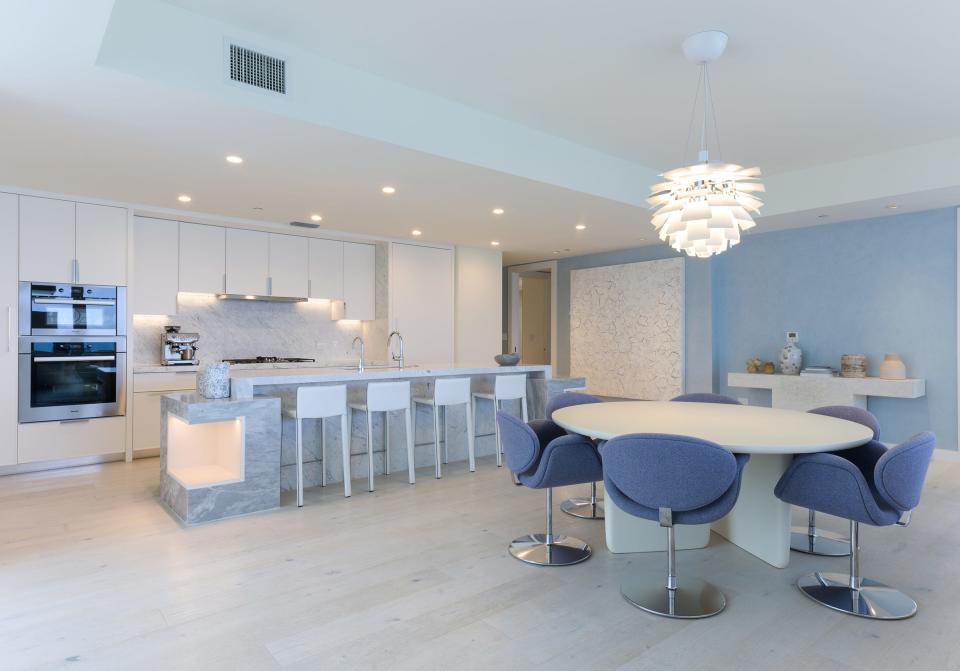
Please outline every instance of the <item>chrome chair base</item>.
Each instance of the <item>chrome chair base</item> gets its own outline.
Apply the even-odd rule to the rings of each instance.
[[[562,511],[577,518],[603,520],[604,516],[603,500],[592,501],[590,497],[578,497],[565,500],[560,505]]]
[[[839,534],[817,528],[815,535],[811,536],[807,526],[793,526],[791,530],[791,549],[799,552],[821,556],[850,556],[850,540]]]
[[[817,573],[802,576],[796,584],[805,595],[824,606],[842,612],[870,619],[887,620],[907,619],[917,612],[917,604],[912,598],[882,583],[867,579],[861,579],[861,586],[859,590],[852,589],[849,584],[851,576],[841,573]]]
[[[628,578],[621,583],[621,593],[624,599],[636,607],[652,614],[681,619],[693,619],[709,617],[718,614],[725,608],[726,602],[723,594],[716,586],[696,578],[683,578],[676,590],[669,590],[664,584],[662,575]]]
[[[575,564],[582,562],[589,558],[592,553],[590,546],[580,539],[562,535],[556,535],[552,537],[552,541],[547,543],[547,534],[531,534],[516,539],[510,544],[509,551],[512,556],[526,563],[542,566],[563,566]]]

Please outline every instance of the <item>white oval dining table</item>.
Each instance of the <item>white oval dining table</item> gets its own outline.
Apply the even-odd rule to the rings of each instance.
[[[790,506],[775,497],[774,487],[795,454],[833,451],[863,445],[872,438],[872,431],[866,427],[846,420],[790,410],[726,404],[643,401],[622,401],[571,406],[554,411],[552,420],[568,431],[603,440],[634,433],[660,433],[689,436],[712,441],[736,453],[747,453],[752,456],[744,471],[738,502],[728,515],[711,525],[677,526],[677,549],[706,547],[711,529],[743,549],[774,566],[782,568],[789,564],[791,519]],[[608,499],[605,503],[606,543],[612,552],[664,551],[666,547],[666,530],[654,522],[630,516]]]

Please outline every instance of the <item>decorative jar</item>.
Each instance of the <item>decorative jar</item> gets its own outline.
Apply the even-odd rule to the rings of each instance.
[[[212,399],[226,398],[230,396],[230,377],[229,372],[230,368],[228,363],[212,363],[203,366],[198,377],[198,391],[202,397]]]
[[[797,336],[793,333],[788,333],[786,343],[781,351],[779,359],[780,373],[786,375],[799,375],[802,368],[803,352],[797,342]]]
[[[880,378],[891,380],[901,380],[906,378],[906,371],[905,366],[899,354],[895,353],[885,353],[883,362],[880,367]]]
[[[841,365],[840,376],[847,378],[862,378],[866,377],[867,371],[867,357],[862,354],[843,354],[841,357]]]

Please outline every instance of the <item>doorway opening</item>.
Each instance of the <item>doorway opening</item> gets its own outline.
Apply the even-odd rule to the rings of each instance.
[[[556,262],[550,261],[509,267],[509,279],[510,287],[508,321],[508,351],[520,355],[520,363],[524,365],[556,365],[557,297],[557,283]]]

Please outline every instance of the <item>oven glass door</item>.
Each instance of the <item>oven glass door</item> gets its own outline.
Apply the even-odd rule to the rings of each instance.
[[[57,333],[97,334],[104,335],[117,333],[117,309],[116,300],[104,299],[76,300],[63,298],[36,298],[32,301],[31,312],[31,334]]]
[[[34,340],[26,351],[20,350],[20,407],[19,418],[21,422],[49,421],[123,415],[125,355],[117,340],[94,341],[78,339],[69,341],[51,340]]]

